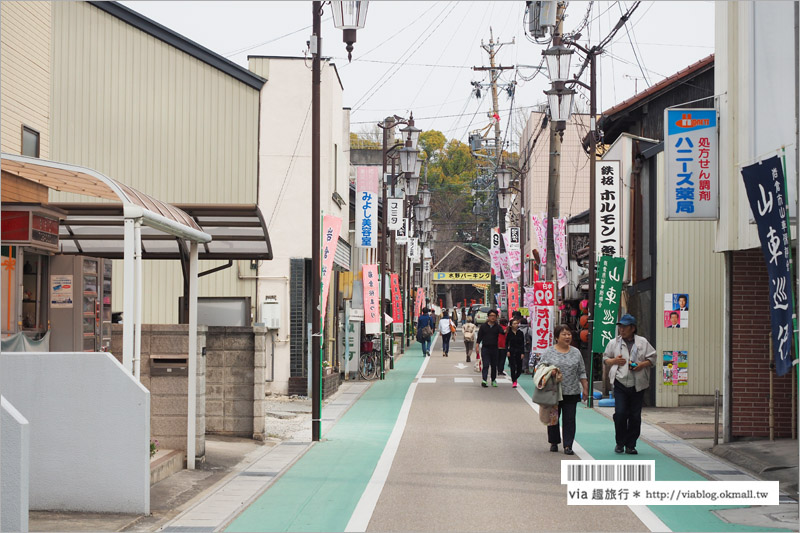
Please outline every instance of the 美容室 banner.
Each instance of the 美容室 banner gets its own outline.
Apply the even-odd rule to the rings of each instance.
[[[379,167],[358,166],[356,173],[356,221],[355,234],[356,248],[377,248],[378,232],[378,207],[379,173]]]
[[[380,332],[380,308],[379,304],[380,296],[380,288],[377,264],[366,264],[362,266],[363,274],[364,313],[365,329],[365,334],[376,334]]]
[[[323,217],[322,246],[322,254],[321,277],[322,283],[321,292],[322,304],[320,309],[322,323],[324,326],[327,306],[328,294],[328,289],[333,268],[333,263],[342,223],[342,219],[331,215],[326,215]]]
[[[666,164],[666,220],[719,220],[718,136],[717,131],[717,111],[713,109],[694,109],[677,108],[665,110],[664,121],[664,153]]]
[[[596,162],[595,210],[594,214],[595,228],[595,252],[598,258],[603,256],[616,257],[621,256],[621,225],[622,215],[620,161],[601,160]]]

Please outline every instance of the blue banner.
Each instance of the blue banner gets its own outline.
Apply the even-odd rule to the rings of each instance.
[[[788,198],[780,158],[775,156],[759,163],[742,168],[742,174],[747,195],[756,224],[763,253],[767,266],[769,280],[771,327],[776,374],[780,376],[786,374],[791,368],[791,351],[793,332],[793,300],[790,258],[790,245],[788,229]]]

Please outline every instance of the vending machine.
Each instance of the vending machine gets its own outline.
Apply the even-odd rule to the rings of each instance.
[[[51,336],[50,347],[51,351],[82,351],[89,352],[108,351],[111,345],[112,299],[112,260],[76,255],[60,255],[51,257],[50,268],[50,322]]]

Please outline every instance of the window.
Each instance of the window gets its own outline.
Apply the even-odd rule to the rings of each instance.
[[[22,128],[22,146],[21,155],[38,158],[40,155],[40,135],[38,131],[23,125]]]

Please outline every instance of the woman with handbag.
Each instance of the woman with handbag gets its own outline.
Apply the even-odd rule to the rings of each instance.
[[[466,362],[471,362],[471,355],[473,348],[475,344],[475,335],[476,327],[471,316],[466,317],[466,321],[462,327],[463,334],[466,353]]]
[[[423,308],[422,313],[418,319],[417,330],[417,340],[420,342],[423,356],[430,356],[431,341],[433,333],[434,320],[430,315],[430,310],[427,308]]]
[[[548,426],[548,440],[551,452],[558,452],[558,444],[562,442],[562,433],[564,451],[565,455],[574,455],[572,448],[576,431],[576,412],[577,404],[581,398],[581,388],[585,398],[589,392],[587,375],[582,355],[579,350],[571,345],[572,339],[572,333],[567,325],[561,324],[554,328],[555,345],[545,350],[540,359],[540,365],[552,365],[558,368],[562,376],[562,398],[558,403],[558,411],[562,427],[560,432],[558,424]]]
[[[452,334],[455,329],[455,326],[450,318],[448,312],[444,309],[442,318],[439,322],[438,329],[442,339],[443,356],[448,357],[450,339]]]

